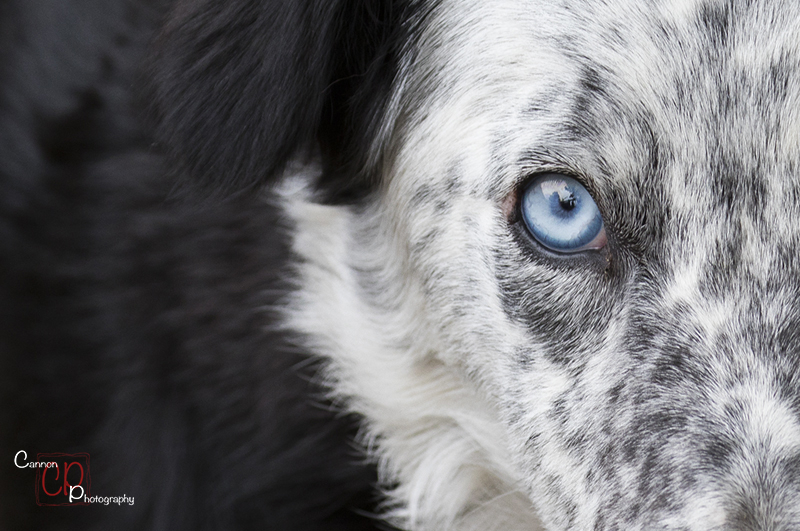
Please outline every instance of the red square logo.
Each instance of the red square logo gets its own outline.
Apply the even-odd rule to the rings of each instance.
[[[37,462],[50,465],[37,468],[35,489],[37,505],[42,506],[90,505],[83,498],[91,496],[90,457],[88,453],[67,454],[63,453],[50,453],[48,454],[37,454]]]

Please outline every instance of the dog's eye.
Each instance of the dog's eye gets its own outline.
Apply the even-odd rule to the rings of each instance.
[[[606,243],[604,224],[599,209],[587,190],[576,179],[560,174],[549,173],[538,176],[527,185],[522,194],[521,207],[522,218],[529,232],[543,246],[553,251],[564,253],[572,253],[592,249],[601,249]]]

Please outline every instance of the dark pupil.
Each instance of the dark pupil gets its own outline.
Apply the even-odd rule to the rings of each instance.
[[[559,205],[565,210],[569,211],[573,209],[576,205],[576,200],[575,195],[568,191],[568,195],[560,196],[559,199]]]

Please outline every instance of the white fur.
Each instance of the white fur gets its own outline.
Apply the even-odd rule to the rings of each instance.
[[[740,341],[734,358],[719,353],[720,343],[745,332],[749,305],[775,271],[778,248],[798,236],[798,224],[770,197],[760,222],[747,211],[709,218],[715,184],[706,170],[724,145],[734,153],[759,153],[763,160],[742,155],[743,168],[767,167],[771,191],[789,190],[785,169],[798,162],[798,86],[765,117],[742,103],[718,126],[706,122],[719,114],[715,97],[727,74],[701,62],[707,46],[694,21],[704,3],[669,1],[650,9],[635,1],[542,2],[445,0],[433,11],[406,59],[377,149],[386,152],[382,188],[359,207],[318,204],[312,192],[314,166],[289,176],[281,194],[295,228],[298,286],[287,314],[287,326],[304,334],[310,347],[328,362],[325,374],[333,398],[365,418],[364,441],[380,464],[383,485],[397,485],[388,494],[388,518],[401,528],[426,531],[594,529],[609,489],[641,481],[641,463],[619,463],[607,487],[591,479],[600,469],[603,448],[612,448],[641,421],[634,401],[616,411],[608,398],[611,389],[644,378],[646,366],[624,340],[640,317],[646,289],[662,305],[648,311],[686,315],[683,324],[670,333],[675,341],[696,340],[692,361],[703,360],[707,383],[700,393],[709,410],[696,418],[752,450],[731,474],[731,487],[720,484],[714,473],[695,473],[693,486],[674,495],[679,513],[653,508],[631,520],[629,529],[721,529],[733,523],[733,499],[750,489],[754,463],[771,462],[798,450],[800,431],[796,416],[777,396],[774,371],[750,343]],[[623,279],[618,301],[605,298],[612,288],[590,291],[603,281],[580,267],[560,268],[528,259],[511,233],[505,202],[529,175],[568,167],[633,205],[642,201],[641,176],[646,170],[645,139],[634,121],[647,114],[654,138],[672,149],[661,183],[671,222],[657,250],[673,263],[660,288],[637,279],[635,270]],[[503,274],[531,287],[520,294],[519,306],[547,299],[554,306],[572,304],[579,315],[609,311],[603,329],[588,329],[573,356],[582,361],[580,377],[545,356],[564,338],[545,336],[506,313],[498,280]],[[799,11],[786,2],[772,2],[735,27],[743,39],[730,45],[731,69],[739,62],[754,76],[778,53],[800,59]],[[593,108],[606,132],[601,148],[563,139],[560,130],[571,116],[584,61],[590,61],[611,83],[606,89],[621,105]],[[741,262],[753,280],[733,279],[728,298],[712,299],[699,296],[706,269],[732,226],[741,227]],[[792,317],[796,293],[771,294],[763,315],[773,323]],[[664,457],[695,470],[690,451],[692,423],[685,433],[674,433],[675,447],[662,448]],[[675,82],[691,75],[698,107],[690,114],[676,116]],[[615,213],[629,240],[646,241],[644,222],[604,204],[603,208]],[[648,401],[655,413],[692,400],[677,391]],[[725,425],[726,405],[744,403],[743,424]],[[568,437],[595,434],[584,457],[577,457]],[[564,399],[570,409],[567,421],[553,416]],[[671,38],[659,41],[658,21],[668,24]],[[516,361],[522,351],[532,358],[526,371]],[[776,512],[797,494],[791,486]],[[758,95],[744,91],[742,102],[752,102]],[[620,506],[636,506],[631,497],[620,499]],[[787,523],[798,515],[786,510]],[[626,38],[616,43],[613,30]]]

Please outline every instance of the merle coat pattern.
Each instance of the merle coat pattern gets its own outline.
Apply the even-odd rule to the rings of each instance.
[[[0,222],[2,313],[3,451],[89,451],[99,491],[137,494],[136,505],[65,512],[32,506],[29,479],[14,469],[2,471],[3,521],[12,529],[260,529],[559,530],[800,530],[800,336],[798,330],[800,211],[800,5],[788,0],[531,1],[494,0],[278,1],[234,0],[12,2],[0,7]],[[527,231],[520,207],[527,183],[541,174],[571,175],[589,190],[603,217],[607,244],[567,255],[546,249]]]

